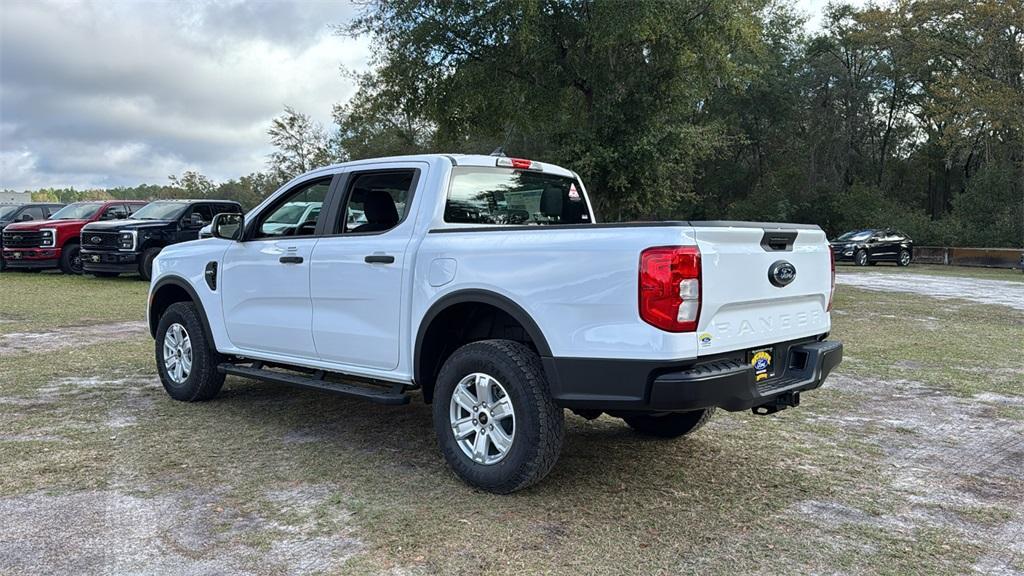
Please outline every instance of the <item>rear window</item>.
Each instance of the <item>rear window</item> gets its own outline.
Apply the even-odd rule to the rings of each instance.
[[[453,171],[452,179],[445,209],[444,220],[449,223],[514,225],[589,224],[591,219],[580,183],[573,178],[533,171],[483,167],[455,167]]]

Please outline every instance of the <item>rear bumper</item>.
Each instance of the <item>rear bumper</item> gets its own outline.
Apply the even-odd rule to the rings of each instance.
[[[820,387],[828,375],[842,360],[842,344],[838,341],[813,339],[775,344],[777,362],[776,377],[757,383],[753,367],[745,359],[745,351],[687,364],[625,360],[544,358],[545,367],[556,402],[563,407],[582,410],[678,412],[717,407],[730,411],[737,411],[775,404],[779,397]]]
[[[138,254],[134,252],[106,251],[87,250],[83,249],[81,252],[81,256],[84,272],[97,272],[130,273],[137,272]]]
[[[61,250],[58,246],[54,248],[4,248],[2,252],[5,265],[10,268],[53,268],[59,266]]]

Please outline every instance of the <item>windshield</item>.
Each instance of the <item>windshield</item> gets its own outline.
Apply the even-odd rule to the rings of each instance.
[[[140,209],[132,215],[132,219],[149,220],[170,220],[178,218],[188,207],[188,204],[179,202],[151,202]]]
[[[873,232],[872,230],[863,230],[861,231],[854,231],[848,232],[838,237],[837,240],[842,241],[855,241],[864,240],[869,238]]]
[[[13,215],[19,208],[18,206],[0,206],[0,220],[6,220],[10,219]]]
[[[503,168],[475,167],[458,167],[454,169],[444,217],[446,222],[457,223],[519,225],[582,224],[591,223],[588,207],[582,194],[581,186],[574,178],[525,170],[511,170]]]
[[[73,220],[80,219],[84,220],[92,218],[97,212],[103,204],[101,203],[89,203],[82,202],[70,204],[59,210],[50,217],[51,220]]]

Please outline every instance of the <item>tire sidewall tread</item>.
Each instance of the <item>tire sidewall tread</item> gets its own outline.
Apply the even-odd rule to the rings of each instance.
[[[210,400],[217,395],[223,384],[225,376],[216,369],[223,358],[213,347],[207,338],[195,304],[191,302],[177,302],[168,307],[160,319],[156,333],[155,352],[158,372],[162,383],[168,394],[174,399],[189,402]],[[192,345],[193,362],[191,371],[185,382],[179,385],[173,382],[167,374],[162,353],[167,328],[174,323],[180,323],[186,330]]]
[[[434,424],[440,448],[451,470],[470,485],[490,492],[505,494],[519,490],[540,481],[550,472],[560,453],[564,435],[564,414],[551,397],[540,360],[535,352],[521,343],[507,340],[486,340],[466,344],[457,350],[445,361],[437,380],[433,410]],[[509,453],[499,463],[484,465],[474,462],[463,453],[452,435],[449,415],[451,395],[460,379],[473,372],[484,372],[499,380],[506,390],[515,410],[515,439]]]

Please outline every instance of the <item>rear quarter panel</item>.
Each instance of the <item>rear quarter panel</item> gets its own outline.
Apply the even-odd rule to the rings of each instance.
[[[415,265],[412,310],[414,336],[419,330],[418,322],[434,302],[448,295],[471,289],[485,290],[505,296],[523,308],[537,324],[555,357],[607,357],[625,359],[683,359],[697,357],[696,338],[693,333],[674,334],[662,331],[642,321],[638,314],[638,269],[640,252],[647,247],[663,245],[694,245],[693,229],[680,225],[649,226],[593,225],[556,229],[533,227],[516,230],[434,232],[427,234],[420,246]]]

